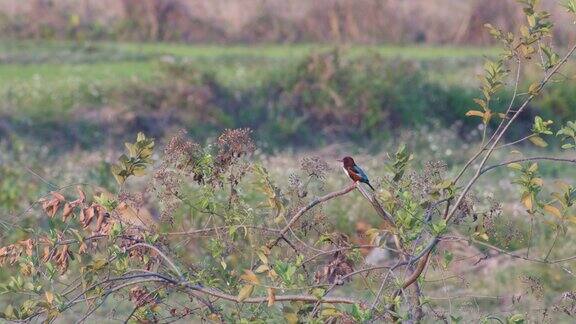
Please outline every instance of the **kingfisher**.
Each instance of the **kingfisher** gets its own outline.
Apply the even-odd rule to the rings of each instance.
[[[370,183],[368,178],[366,174],[355,162],[352,157],[347,156],[342,159],[338,161],[343,163],[343,167],[344,171],[348,177],[350,177],[353,181],[358,182],[358,181],[367,184],[374,192],[375,190]]]

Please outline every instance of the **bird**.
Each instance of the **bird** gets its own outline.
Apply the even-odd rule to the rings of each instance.
[[[365,172],[357,165],[352,157],[347,156],[342,159],[338,161],[343,163],[343,168],[346,175],[356,182],[361,182],[366,184],[374,191],[375,191],[374,187],[371,185],[369,180]]]

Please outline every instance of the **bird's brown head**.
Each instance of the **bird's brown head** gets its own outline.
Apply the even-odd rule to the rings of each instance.
[[[337,161],[343,162],[344,167],[351,167],[355,165],[355,163],[352,157],[347,156],[342,159]]]

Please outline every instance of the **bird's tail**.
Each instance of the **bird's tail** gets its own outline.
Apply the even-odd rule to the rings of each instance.
[[[374,191],[375,191],[375,189],[369,182],[369,181],[364,182]]]

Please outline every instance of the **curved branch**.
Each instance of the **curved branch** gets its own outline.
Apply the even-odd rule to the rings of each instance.
[[[132,249],[136,247],[145,247],[153,250],[161,256],[170,266],[177,273],[180,278],[183,278],[183,276],[179,269],[176,266],[162,251],[156,247],[152,245],[145,243],[137,243],[135,244],[130,246],[126,249],[127,251]]]
[[[341,190],[333,192],[321,197],[317,198],[313,200],[307,205],[302,208],[294,215],[283,229],[279,231],[279,235],[273,242],[269,243],[267,247],[271,248],[277,245],[278,243],[297,221],[309,210],[313,208],[317,205],[332,199],[346,194],[357,188],[357,183],[353,183],[353,184]]]

